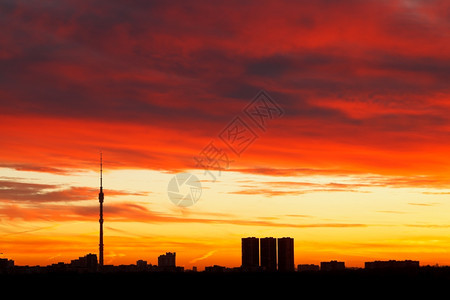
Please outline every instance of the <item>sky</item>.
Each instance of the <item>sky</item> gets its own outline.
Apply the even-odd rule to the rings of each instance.
[[[44,265],[71,260],[89,253],[98,253],[99,159],[103,153],[104,220],[105,264],[131,264],[142,258],[155,265],[160,253],[177,252],[177,264],[187,268],[220,265],[232,267],[241,265],[241,237],[294,237],[295,264],[315,263],[333,259],[345,261],[347,266],[363,267],[365,260],[414,259],[424,264],[450,265],[450,183],[450,2],[442,0],[192,1],[86,1],[0,0],[0,173],[0,257],[12,259],[19,265]],[[170,181],[187,172],[201,187],[190,207],[174,204]],[[190,187],[179,182],[181,195],[192,195]]]

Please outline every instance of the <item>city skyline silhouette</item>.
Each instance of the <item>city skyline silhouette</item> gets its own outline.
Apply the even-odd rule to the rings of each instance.
[[[125,270],[158,271],[158,258],[162,256],[160,269],[212,273],[298,273],[319,271],[323,277],[322,267],[333,272],[359,270],[376,273],[377,269],[419,265],[418,274],[439,265],[442,272],[450,265],[450,155],[450,49],[449,1],[400,0],[384,1],[357,0],[277,1],[273,0],[223,1],[89,1],[0,1],[0,38],[0,263],[18,270],[40,266],[46,270]]]
[[[295,265],[293,256],[294,250],[294,240],[289,237],[278,238],[268,237],[263,238],[247,237],[241,239],[241,266],[232,268],[218,265],[206,266],[202,271],[208,273],[221,273],[225,272],[240,273],[275,273],[314,272],[319,271],[332,272],[348,270],[345,266],[345,262],[334,260],[320,262],[320,265],[310,264],[301,264]],[[16,265],[13,259],[0,258],[0,274],[22,274],[77,273],[81,274],[90,273],[117,273],[130,272],[134,273],[153,272],[175,273],[186,272],[196,272],[201,271],[195,266],[190,270],[176,264],[176,252],[167,252],[158,256],[156,266],[145,260],[137,260],[135,264],[122,265],[102,265],[96,254],[89,253],[76,259],[72,259],[70,263],[60,262],[45,266],[24,266]],[[404,260],[400,261],[394,260],[388,260],[382,261],[375,261],[365,262],[364,268],[349,268],[353,270],[375,270],[387,272],[396,271],[411,271],[418,270],[420,266],[420,261]],[[435,266],[425,266],[438,269],[443,267]],[[103,249],[99,247],[99,257]],[[446,266],[444,270],[450,270]]]

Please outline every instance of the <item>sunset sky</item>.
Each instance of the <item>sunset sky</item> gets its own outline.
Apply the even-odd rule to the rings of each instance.
[[[367,260],[414,259],[424,264],[450,265],[450,2],[443,0],[241,1],[59,0],[0,0],[0,248],[1,258],[13,259],[17,265],[45,265],[73,259],[88,253],[98,253],[98,224],[99,157],[103,153],[104,220],[105,264],[130,264],[141,258],[157,265],[157,256],[169,251],[177,253],[177,264],[187,268],[220,265],[232,267],[241,265],[241,237],[293,237],[295,241],[295,264],[307,264],[334,259],[346,261],[346,266],[362,267]],[[176,206],[168,197],[168,183],[181,171],[196,175],[202,186],[200,199],[190,207]],[[255,105],[259,91],[265,91],[279,110],[260,127],[244,110]],[[223,139],[224,133],[238,117],[254,136],[236,154]],[[211,144],[221,151],[220,168],[206,170],[197,160]]]

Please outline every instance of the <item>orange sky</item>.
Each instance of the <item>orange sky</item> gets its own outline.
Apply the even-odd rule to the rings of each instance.
[[[69,0],[56,3],[7,1],[0,4],[2,30],[0,34],[0,229],[2,257],[16,260],[16,264],[45,265],[98,252],[98,162],[100,150],[104,156],[105,220],[105,264],[133,263],[140,258],[156,264],[158,255],[167,251],[177,251],[177,263],[186,267],[213,265],[239,266],[241,237],[290,236],[295,239],[295,264],[334,259],[345,260],[348,266],[362,266],[364,261],[379,259],[417,259],[423,264],[450,264],[449,184],[450,160],[449,31],[448,0],[357,1],[235,1],[217,2],[92,1],[84,4]],[[192,206],[183,208],[172,204],[167,193],[168,183],[177,172],[190,172],[199,178],[202,185],[201,199]],[[260,129],[244,111],[260,90],[265,90],[281,110]],[[240,117],[257,137],[237,156],[220,137],[236,117]],[[194,159],[212,142],[230,159],[224,170],[212,170],[216,180]]]

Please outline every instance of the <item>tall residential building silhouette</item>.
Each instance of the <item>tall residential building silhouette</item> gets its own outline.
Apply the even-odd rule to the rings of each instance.
[[[277,269],[277,258],[276,239],[272,237],[267,237],[265,238],[261,238],[260,241],[260,253],[261,267],[266,271],[276,271]]]
[[[255,237],[249,237],[245,238],[242,238],[242,268],[245,270],[251,271],[252,270],[256,270],[259,266],[259,239]]]
[[[284,272],[293,271],[295,270],[294,261],[294,238],[284,237],[282,238],[278,238],[278,270]]]
[[[104,195],[102,185],[102,153],[100,153],[100,184],[99,201],[100,205],[99,218],[100,229],[99,246],[99,264],[98,264],[100,269],[103,267],[104,263],[104,256],[103,251],[104,253],[103,234],[103,221],[104,223],[103,216],[103,209]]]

